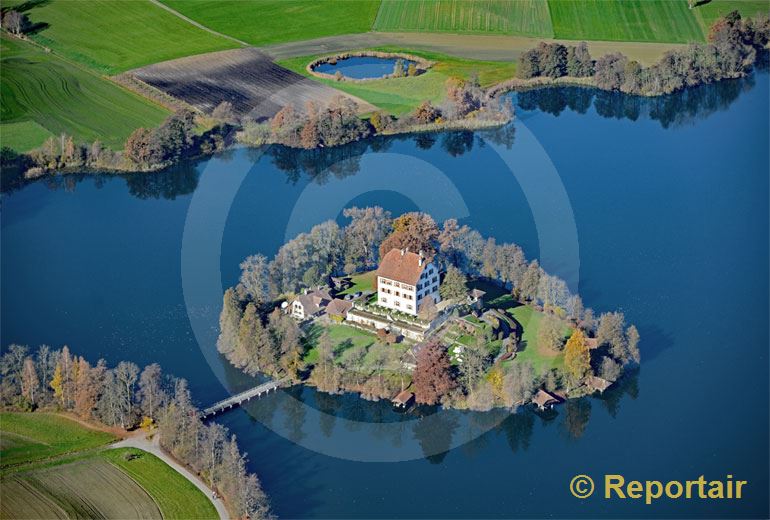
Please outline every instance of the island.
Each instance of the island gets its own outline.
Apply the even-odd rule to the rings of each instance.
[[[367,399],[391,399],[397,407],[419,404],[484,411],[497,407],[515,408],[530,404],[544,410],[567,399],[604,391],[639,364],[639,334],[621,312],[606,312],[597,316],[560,278],[543,271],[537,260],[527,261],[522,249],[514,244],[499,244],[451,218],[439,226],[429,215],[415,211],[395,217],[381,207],[349,208],[343,214],[349,221],[343,228],[333,221],[324,222],[284,244],[272,260],[258,254],[244,259],[239,283],[224,293],[218,348],[233,365],[252,375],[260,373],[289,384],[308,384],[328,393],[355,392]]]

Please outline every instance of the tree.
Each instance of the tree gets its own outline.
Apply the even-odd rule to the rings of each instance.
[[[27,401],[32,404],[36,404],[37,393],[39,386],[39,381],[36,369],[33,361],[31,357],[26,357],[24,361],[21,383],[22,385],[22,394]]]
[[[101,382],[98,376],[99,371],[95,369],[81,356],[77,362],[77,372],[75,380],[74,411],[83,418],[90,418],[96,406],[101,389]]]
[[[329,330],[325,328],[318,340],[317,346],[318,352],[318,361],[312,375],[318,387],[322,392],[335,393],[339,391],[340,381],[340,375],[334,359],[334,344],[329,334]]]
[[[416,402],[430,405],[438,403],[440,399],[456,386],[450,360],[444,347],[435,341],[421,345],[416,357],[416,367],[414,371],[413,380],[415,391]]]
[[[119,409],[120,423],[122,428],[126,428],[134,424],[135,419],[134,398],[135,386],[139,373],[139,369],[137,365],[131,362],[122,361],[115,367],[114,371],[116,385],[115,387],[117,402]]]
[[[440,116],[440,112],[430,101],[426,100],[421,103],[413,112],[412,116],[417,124],[427,124],[432,123]]]
[[[538,288],[541,269],[537,260],[533,260],[529,265],[523,275],[519,290],[521,297],[531,302],[536,297]]]
[[[346,226],[343,233],[344,269],[346,273],[352,273],[361,270],[373,269],[378,263],[379,246],[385,238],[392,227],[391,213],[376,205],[375,207],[363,208],[354,207],[343,210],[343,216],[351,219],[350,223]]]
[[[572,382],[575,387],[585,376],[589,374],[591,367],[590,351],[587,345],[585,336],[582,330],[578,328],[572,334],[566,343],[565,350],[564,366]]]
[[[589,52],[586,42],[581,42],[574,46],[570,46],[567,53],[567,75],[574,77],[588,77],[594,75],[594,64]]]
[[[416,212],[410,212],[402,215],[393,221],[393,232],[382,243],[380,247],[380,256],[382,257],[393,249],[408,249],[413,252],[421,251],[428,255],[433,255],[436,250],[436,242],[439,235],[439,229],[432,217],[424,213]]]
[[[502,399],[506,407],[513,409],[531,399],[536,378],[534,369],[531,363],[527,362],[518,362],[512,364],[507,372],[503,377],[501,391],[502,395]]]
[[[595,79],[598,87],[607,90],[618,90],[624,84],[625,78],[625,68],[628,60],[625,56],[619,53],[612,53],[601,57],[596,61],[595,68]]]
[[[476,391],[480,381],[482,380],[485,372],[489,364],[489,356],[488,352],[482,343],[481,345],[471,346],[465,346],[462,355],[463,361],[460,368],[460,380],[465,390],[466,394],[470,395]]]
[[[2,26],[11,33],[17,35],[21,35],[29,29],[30,23],[27,15],[14,10],[9,10],[2,16]]]
[[[431,296],[425,296],[420,304],[418,311],[418,317],[421,319],[429,322],[434,320],[438,315],[438,310],[434,298]]]
[[[599,372],[600,376],[604,379],[611,382],[617,381],[620,376],[622,372],[622,368],[620,364],[619,364],[609,356],[603,356],[602,359]]]
[[[164,405],[169,396],[167,394],[163,388],[162,379],[162,371],[160,365],[154,363],[147,366],[143,369],[139,378],[139,382],[137,395],[143,415],[147,416],[153,419],[158,419],[158,409]]]
[[[640,363],[640,354],[638,344],[640,337],[637,329],[634,325],[630,325],[626,330],[626,349],[628,361],[638,364]]]
[[[521,54],[517,67],[516,74],[518,78],[527,79],[536,77],[541,75],[540,62],[540,54],[537,48],[532,48]]]
[[[624,333],[625,319],[623,313],[618,312],[602,313],[599,319],[599,325],[597,331],[597,341],[600,346],[609,346],[609,350],[612,356],[622,364],[626,364],[630,359],[627,349],[627,339]]]
[[[145,166],[157,164],[161,159],[161,152],[159,147],[151,130],[144,128],[139,128],[130,134],[124,146],[124,153],[127,158],[137,165],[141,166]]]
[[[226,290],[223,297],[223,308],[220,314],[219,322],[220,328],[220,333],[217,340],[217,347],[218,351],[226,355],[232,352],[237,346],[239,328],[243,312],[241,308],[240,300],[237,296],[235,290],[231,287]]]
[[[442,298],[448,300],[464,300],[467,296],[467,280],[464,274],[458,269],[451,264],[447,269],[446,274],[442,283],[440,286],[439,291]]]
[[[221,123],[232,124],[237,123],[237,118],[234,111],[232,103],[228,101],[222,101],[214,108],[210,116]]]
[[[261,305],[268,301],[268,265],[267,256],[258,254],[249,256],[241,263],[241,277],[239,282],[245,294],[257,305]]]
[[[540,52],[540,67],[541,75],[549,77],[553,79],[561,77],[567,74],[567,49],[564,45],[557,43],[549,43],[541,42],[538,47]]]
[[[554,316],[546,313],[541,320],[537,335],[539,347],[553,351],[561,350],[563,343],[563,324],[561,320]]]

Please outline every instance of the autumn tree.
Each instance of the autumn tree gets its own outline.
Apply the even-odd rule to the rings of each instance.
[[[415,391],[415,398],[417,402],[430,405],[438,403],[440,399],[456,386],[451,364],[445,348],[434,340],[421,346],[416,357],[416,367],[414,371],[413,380]]]
[[[437,306],[433,297],[429,296],[424,297],[418,309],[418,317],[423,320],[429,322],[434,320],[438,315],[438,310]]]
[[[421,251],[427,255],[433,255],[436,250],[436,242],[439,234],[439,230],[437,225],[430,215],[418,212],[410,212],[402,215],[393,221],[393,231],[382,243],[380,247],[380,256],[383,256],[392,249],[408,249],[415,253]]]
[[[34,363],[31,357],[26,357],[24,361],[21,382],[22,394],[27,401],[32,404],[36,404],[38,390],[40,383]]]
[[[258,305],[262,305],[269,300],[269,290],[268,259],[262,254],[249,255],[240,265],[241,273],[239,281],[239,287],[245,296]]]
[[[564,326],[563,322],[553,315],[545,314],[541,320],[537,335],[538,341],[538,345],[542,348],[554,351],[562,350],[563,342],[563,332]]]
[[[536,378],[534,369],[531,363],[527,362],[517,362],[511,364],[509,368],[503,376],[501,390],[503,403],[510,409],[514,409],[518,406],[530,400],[532,396]]]
[[[521,283],[519,288],[520,296],[526,300],[531,301],[536,298],[541,273],[541,269],[537,260],[533,260],[529,265],[523,275]]]
[[[467,279],[463,273],[457,268],[450,264],[447,269],[445,277],[440,286],[439,291],[442,298],[446,300],[461,300],[466,298],[468,292],[467,283]]]
[[[590,351],[587,345],[585,335],[582,330],[578,328],[572,334],[568,340],[565,347],[565,356],[564,361],[565,369],[574,387],[591,371],[591,364]]]
[[[345,273],[351,273],[375,268],[379,259],[378,253],[380,245],[391,230],[393,221],[390,213],[382,208],[375,205],[375,207],[363,208],[354,207],[343,210],[343,216],[352,220],[345,228],[343,233],[344,269]]]
[[[77,371],[75,381],[74,412],[84,418],[91,418],[94,409],[95,409],[99,395],[102,389],[98,370],[91,367],[87,360],[80,356],[77,361]]]
[[[413,112],[412,116],[416,123],[421,124],[427,124],[432,123],[440,116],[440,112],[430,101],[426,100],[421,103]]]
[[[169,397],[163,386],[163,379],[161,367],[156,362],[145,367],[142,371],[139,379],[137,395],[143,415],[157,420],[159,408],[165,404]]]

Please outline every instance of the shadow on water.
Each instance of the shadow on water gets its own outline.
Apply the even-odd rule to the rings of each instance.
[[[592,106],[600,117],[635,121],[645,118],[659,122],[663,128],[669,128],[692,124],[719,111],[726,110],[742,93],[751,90],[756,85],[756,76],[751,74],[744,78],[722,81],[688,89],[664,96],[652,97],[631,96],[618,92],[611,92],[585,87],[556,87],[531,90],[513,94],[516,109],[527,111],[536,110],[556,116],[567,110],[580,114],[586,114]],[[764,71],[766,62],[766,58],[758,63],[757,68]]]

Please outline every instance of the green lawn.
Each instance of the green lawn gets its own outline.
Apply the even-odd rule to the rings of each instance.
[[[33,39],[66,57],[106,74],[112,74],[149,64],[190,55],[238,47],[236,42],[210,33],[187,22],[147,0],[51,0],[38,3],[26,11],[32,22],[48,24],[45,28],[33,35]]]
[[[201,519],[218,518],[215,508],[204,494],[190,482],[157,457],[149,453],[133,448],[105,450],[100,456],[120,468],[131,477],[154,498],[159,507],[164,519]],[[126,460],[125,455],[129,453],[138,456],[130,460]]]
[[[351,277],[353,285],[340,293],[341,295],[352,294],[358,292],[362,292],[374,289],[374,285],[376,280],[376,271],[370,271],[368,272],[359,274]]]
[[[259,46],[269,44],[310,39],[341,34],[362,33],[371,30],[380,4],[379,0],[200,0],[196,1],[182,0],[161,0],[167,5],[205,26],[251,44]]]
[[[432,68],[420,76],[374,80],[359,83],[329,80],[310,76],[316,80],[363,99],[378,107],[395,115],[400,115],[410,111],[427,99],[436,105],[445,99],[445,83],[448,78],[454,76],[469,78],[476,73],[482,86],[488,86],[513,76],[515,72],[515,64],[511,62],[495,62],[463,59],[436,53],[409,50],[393,47],[379,47],[374,50],[414,54],[436,62]],[[293,58],[279,61],[280,65],[307,76],[306,65],[320,55]]]
[[[33,148],[50,133],[57,136],[61,133],[73,135],[77,140],[92,141],[98,138],[109,147],[120,148],[130,133],[137,128],[157,126],[167,115],[168,111],[92,73],[45,52],[29,43],[3,36],[0,42],[2,53],[2,74],[0,78],[0,118],[3,143],[22,151]]]
[[[692,11],[700,21],[702,25],[704,33],[707,35],[711,26],[717,19],[734,10],[738,10],[742,17],[747,18],[770,12],[770,3],[766,0],[711,0],[710,2],[700,5]]]
[[[560,39],[656,42],[696,42],[705,40],[699,21],[683,0],[549,0],[549,5],[555,37]]]
[[[0,124],[0,146],[9,147],[17,151],[24,152],[31,150],[40,146],[53,134],[34,121],[29,120],[15,123],[4,123]]]
[[[86,428],[74,421],[58,415],[43,413],[24,413],[2,412],[0,416],[0,468],[4,468],[25,462],[39,460],[105,445],[115,439],[111,434]]]
[[[510,34],[539,37],[553,37],[553,32],[547,0],[383,0],[374,25],[375,30],[397,32],[403,31],[424,32]]]
[[[531,362],[537,374],[542,374],[552,368],[562,369],[564,361],[564,352],[562,351],[555,355],[550,355],[543,352],[538,346],[538,330],[544,314],[529,306],[521,305],[508,309],[508,313],[514,317],[522,326],[522,338],[520,348],[514,360],[507,363],[525,362],[527,361]],[[564,332],[565,340],[571,334],[571,330],[565,327]]]
[[[376,342],[377,339],[375,335],[356,328],[344,325],[330,325],[324,328],[329,332],[330,338],[335,347],[335,354],[339,354],[346,349],[352,346],[362,346],[367,348]],[[323,331],[324,327],[314,324],[307,333],[306,338],[306,345],[308,348],[304,357],[304,361],[309,364],[313,364],[317,362],[318,358],[317,342]]]

